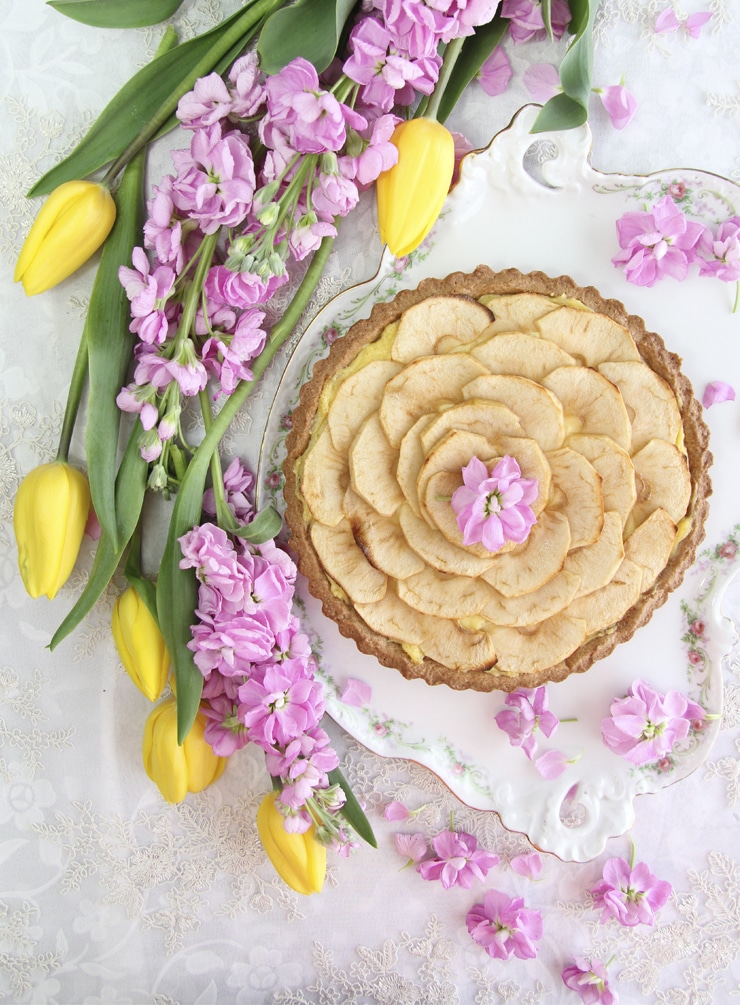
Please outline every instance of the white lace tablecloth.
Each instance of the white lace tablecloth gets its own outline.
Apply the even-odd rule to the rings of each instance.
[[[37,208],[23,194],[40,174],[65,154],[124,81],[153,54],[161,28],[106,32],[69,21],[39,0],[3,0],[0,40],[0,728],[0,1000],[38,1005],[174,1005],[224,1003],[439,1003],[560,1003],[579,1001],[561,982],[560,972],[575,954],[615,958],[609,972],[623,1003],[728,1003],[740,996],[740,663],[730,657],[724,668],[725,702],[721,733],[705,764],[681,783],[637,801],[633,837],[639,857],[674,888],[654,927],[601,924],[587,897],[609,856],[629,857],[629,838],[612,838],[603,856],[584,864],[565,863],[545,854],[542,877],[533,883],[510,870],[510,859],[531,849],[524,837],[505,831],[495,814],[468,810],[425,768],[372,754],[330,725],[347,774],[379,837],[377,852],[364,846],[348,861],[332,855],[323,894],[302,899],[280,883],[261,849],[254,824],[256,808],[269,783],[260,754],[247,748],[233,758],[219,783],[175,807],[165,804],[142,770],[140,743],[148,703],[131,685],[118,661],[109,629],[112,602],[122,583],[114,582],[87,622],[52,654],[45,646],[88,575],[94,545],[86,539],[78,568],[54,602],[28,599],[20,581],[12,532],[12,502],[22,475],[54,454],[66,392],[93,276],[93,264],[54,290],[30,300],[11,282],[14,260]],[[638,101],[637,115],[623,132],[614,131],[596,95],[592,100],[593,164],[602,171],[642,174],[662,168],[690,167],[740,180],[740,13],[735,0],[678,0],[679,15],[707,8],[715,15],[698,40],[681,31],[656,37],[651,25],[668,0],[605,0],[599,13],[594,86],[625,82]],[[394,847],[394,831],[416,829],[430,837],[448,825],[452,810],[455,823],[501,857],[494,884],[542,912],[545,933],[536,960],[493,961],[468,937],[464,918],[485,888],[446,890],[405,869]],[[521,77],[530,62],[557,62],[561,49],[547,43],[517,47],[507,44],[515,76],[505,94],[491,100],[474,84],[449,123],[482,148],[530,98]],[[311,309],[375,272],[381,251],[369,195],[344,228]],[[274,366],[237,425],[246,461],[255,464],[260,431],[279,369]],[[233,0],[186,0],[176,20],[185,36],[204,30],[236,6]],[[419,811],[411,826],[385,821],[382,810],[394,798]],[[167,140],[153,158],[151,183],[169,165]],[[81,440],[74,440],[73,459],[82,460]]]

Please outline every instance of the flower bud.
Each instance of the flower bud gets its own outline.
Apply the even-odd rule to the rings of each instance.
[[[379,230],[381,239],[396,257],[407,255],[418,246],[431,229],[442,209],[453,176],[455,155],[453,135],[440,123],[432,119],[416,118],[398,124],[390,140],[398,148],[398,163],[378,176],[376,184]]]
[[[286,884],[297,892],[306,895],[321,891],[326,873],[326,848],[315,840],[315,829],[313,825],[303,833],[287,832],[284,825],[284,817],[276,806],[277,792],[271,792],[262,800],[257,815],[257,828],[263,846],[275,869]]]
[[[112,621],[113,636],[120,659],[129,675],[141,692],[152,702],[159,698],[166,684],[170,665],[170,659],[158,625],[147,607],[134,587],[130,586],[118,598],[113,608]]]
[[[16,495],[14,510],[14,528],[18,551],[19,567],[25,587],[31,597],[36,598],[44,594],[52,599],[69,577],[77,559],[89,512],[91,500],[87,479],[81,472],[64,462],[57,461],[38,466],[23,479]]]
[[[203,712],[199,711],[191,728],[182,745],[177,744],[177,711],[176,698],[172,695],[152,710],[145,724],[142,748],[144,767],[149,778],[156,783],[163,797],[170,803],[182,802],[188,792],[197,793],[218,779],[223,772],[227,759],[216,755],[204,736],[207,720]]]
[[[27,295],[32,296],[52,288],[70,275],[89,259],[105,240],[112,229],[116,216],[115,202],[107,188],[89,181],[69,181],[58,187],[45,202],[32,226],[21,251],[14,273],[14,281],[21,281]]]

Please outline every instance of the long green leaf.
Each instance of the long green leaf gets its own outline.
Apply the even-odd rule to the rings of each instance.
[[[106,588],[117,568],[125,549],[137,526],[144,498],[148,465],[141,456],[138,444],[138,436],[141,431],[140,423],[137,421],[122,459],[116,480],[117,510],[119,515],[118,534],[119,547],[115,548],[104,529],[101,534],[88,582],[73,608],[56,631],[49,645],[51,651],[76,628],[91,610]]]
[[[298,0],[295,4],[278,11],[270,17],[261,31],[258,46],[261,68],[268,74],[277,73],[294,58],[301,56],[313,64],[318,73],[323,72],[330,64],[336,53],[343,29],[357,0]]]
[[[282,526],[282,519],[274,507],[268,506],[257,514],[251,522],[236,529],[233,533],[243,539],[253,544],[258,545],[274,538],[279,532]]]
[[[345,794],[346,800],[340,812],[350,824],[359,836],[374,848],[377,848],[377,841],[369,821],[339,768],[337,768],[328,773],[329,780],[332,785],[339,784]]]
[[[465,39],[461,52],[455,63],[440,101],[437,116],[438,121],[444,123],[470,81],[474,79],[484,62],[500,42],[510,22],[497,13],[491,22],[476,29],[475,33]]]
[[[91,494],[96,515],[116,551],[119,545],[116,512],[115,485],[120,419],[116,396],[124,383],[135,337],[129,330],[130,306],[125,290],[118,278],[119,267],[130,262],[132,250],[138,238],[143,219],[143,181],[145,152],[141,151],[125,170],[116,198],[117,214],[115,225],[105,244],[92,291],[85,326],[88,344],[89,394],[86,433],[86,453]]]
[[[588,0],[571,0],[570,6],[573,17],[568,29],[573,33],[573,39],[561,62],[560,77],[563,93],[556,95],[547,102],[537,117],[530,132],[534,133],[575,128],[587,121],[591,89],[593,62],[593,24],[597,6]]]
[[[47,4],[62,14],[74,20],[94,27],[111,28],[131,28],[155,25],[171,17],[181,5],[184,0],[47,0]]]
[[[159,56],[136,73],[111,100],[86,135],[70,155],[39,179],[28,193],[29,197],[48,193],[65,181],[86,177],[118,158],[135,142],[140,146],[176,121],[172,116],[180,97],[193,87],[196,79],[209,73],[228,55],[233,58],[246,43],[263,18],[280,7],[286,0],[247,0],[240,10],[215,28]]]

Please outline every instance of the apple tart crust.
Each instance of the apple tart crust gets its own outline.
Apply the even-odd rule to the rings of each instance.
[[[680,359],[620,303],[568,278],[480,268],[429,281],[374,307],[369,319],[357,322],[315,367],[293,414],[285,468],[286,517],[300,570],[329,618],[366,653],[407,676],[460,689],[512,691],[583,672],[634,634],[680,583],[701,542],[710,493],[708,431]],[[462,482],[461,470],[475,455],[490,469],[506,454],[517,459],[523,477],[537,479],[536,522],[524,544],[508,542],[494,554],[479,544],[465,545],[449,499]]]

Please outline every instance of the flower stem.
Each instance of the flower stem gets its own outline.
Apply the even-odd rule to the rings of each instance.
[[[738,280],[736,284],[736,290],[734,303],[732,313],[737,313],[740,306],[740,280]]]
[[[464,37],[454,39],[446,46],[438,80],[432,93],[424,108],[423,114],[425,118],[436,119],[438,115],[439,106],[453,68],[463,47]]]
[[[87,329],[83,328],[69,388],[64,417],[56,458],[59,462],[67,462],[72,437],[82,394],[88,375],[88,358]]]
[[[218,232],[205,236],[199,249],[200,258],[190,286],[186,294],[183,309],[173,347],[173,358],[176,358],[177,350],[185,339],[189,336],[195,317],[199,300],[203,289],[206,277],[212,261],[218,239]]]
[[[237,529],[238,525],[236,520],[228,506],[226,501],[221,460],[218,448],[213,453],[210,460],[212,486],[216,508],[217,523],[223,530],[230,531]],[[208,432],[213,422],[209,396],[207,390],[203,389],[199,393],[199,401],[203,418],[205,431]]]

